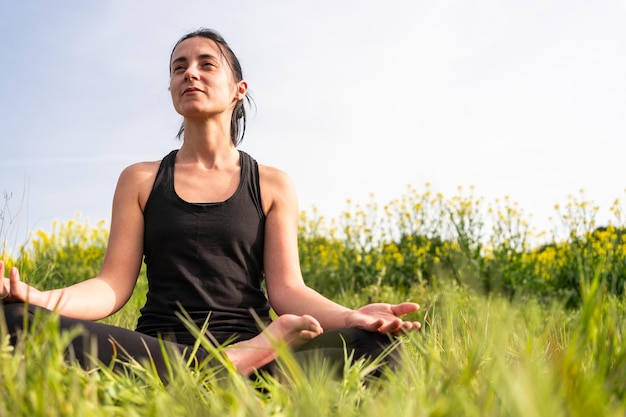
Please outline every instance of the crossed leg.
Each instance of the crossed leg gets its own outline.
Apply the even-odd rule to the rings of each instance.
[[[128,329],[102,323],[59,316],[59,327],[66,330],[78,328],[82,328],[82,333],[73,339],[68,350],[68,355],[74,358],[85,368],[90,369],[94,364],[94,359],[101,363],[122,367],[126,363],[133,361],[143,362],[150,361],[160,375],[166,375],[168,368],[167,351],[177,351],[187,358],[192,348],[186,345],[163,340],[157,337],[147,335]],[[255,370],[273,361],[277,357],[276,346],[277,341],[283,341],[291,348],[296,348],[321,333],[321,326],[312,316],[284,315],[273,321],[263,332],[252,338],[227,346],[223,351],[238,371],[244,375],[249,375]],[[12,345],[17,344],[17,335],[25,323],[32,321],[35,314],[50,314],[49,310],[20,303],[8,304],[1,304]],[[203,362],[210,354],[203,348],[194,353],[197,360]]]
[[[314,356],[322,356],[332,363],[342,365],[345,359],[345,349],[354,354],[354,360],[365,356],[373,358],[381,354],[391,343],[389,337],[357,329],[340,329],[322,333],[322,329],[318,321],[309,315],[300,316],[287,314],[278,317],[255,337],[227,346],[223,351],[229,360],[241,374],[247,376],[260,369],[272,373],[278,370],[275,360],[278,354],[276,348],[278,343],[283,343],[295,352],[296,359],[304,362]],[[160,338],[146,335],[132,330],[102,323],[76,319],[59,316],[59,325],[61,329],[82,328],[82,334],[73,339],[68,349],[68,355],[78,361],[83,368],[90,369],[95,365],[94,360],[105,365],[111,364],[118,369],[133,361],[142,362],[149,361],[155,368],[160,376],[167,376],[169,371],[167,354],[172,351],[178,352],[187,360],[191,354],[191,346],[167,341]],[[13,346],[17,343],[17,335],[26,321],[31,321],[35,314],[50,314],[49,310],[19,303],[1,304]],[[196,361],[202,362],[210,358],[210,353],[202,348],[194,352]]]

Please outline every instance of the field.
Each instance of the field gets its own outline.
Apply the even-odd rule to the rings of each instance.
[[[431,192],[427,184],[422,191],[410,187],[402,198],[380,207],[374,200],[364,205],[352,204],[338,219],[324,219],[314,211],[301,213],[300,246],[302,270],[309,284],[334,300],[354,308],[369,302],[418,301],[423,308],[414,316],[424,324],[421,331],[401,337],[405,350],[401,367],[376,380],[366,375],[374,364],[360,362],[345,370],[342,378],[334,378],[322,364],[303,369],[295,365],[288,351],[283,350],[279,358],[285,369],[284,380],[251,380],[238,376],[227,363],[224,368],[192,369],[175,356],[170,359],[175,382],[164,385],[146,365],[136,364],[128,374],[114,374],[105,365],[87,373],[63,358],[71,334],[60,334],[53,319],[37,320],[33,331],[23,337],[16,349],[9,345],[8,338],[0,328],[0,416],[433,416],[623,416],[626,412],[626,302],[623,295],[626,278],[624,219],[619,200],[609,209],[614,219],[600,226],[595,220],[597,209],[580,194],[555,209],[554,231],[536,233],[522,209],[508,199],[487,203],[467,189],[450,198]],[[93,276],[99,268],[107,238],[107,225],[80,218],[53,224],[50,231],[33,231],[24,245],[16,248],[0,247],[5,264],[19,266],[25,279],[42,289],[66,285]],[[106,322],[133,328],[145,291],[145,279],[142,275],[130,303]]]

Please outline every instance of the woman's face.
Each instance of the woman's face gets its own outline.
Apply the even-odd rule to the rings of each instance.
[[[178,113],[187,118],[205,118],[222,114],[229,119],[236,102],[243,99],[247,90],[247,85],[245,81],[235,81],[228,62],[215,42],[203,37],[194,37],[182,41],[173,52],[170,67],[170,90],[174,107]]]

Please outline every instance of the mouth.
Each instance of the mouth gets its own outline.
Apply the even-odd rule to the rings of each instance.
[[[188,87],[183,91],[183,95],[194,93],[200,93],[203,91],[199,89],[194,87]]]

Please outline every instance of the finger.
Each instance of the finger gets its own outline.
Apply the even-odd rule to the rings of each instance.
[[[416,321],[417,322],[412,322],[412,326],[410,330],[419,330],[421,327],[421,323]]]
[[[5,278],[0,277],[0,300],[2,300],[8,297],[9,293],[9,288],[4,284]]]
[[[403,325],[403,320],[397,318],[389,321],[379,328],[379,332],[383,333],[387,333],[394,334],[401,330]]]
[[[386,322],[382,319],[378,319],[371,321],[367,320],[363,320],[361,323],[356,325],[355,327],[372,332],[384,332],[381,330],[385,323]]]
[[[12,267],[9,271],[9,296],[13,296],[14,297],[18,295],[17,293],[19,288],[20,280],[19,272],[17,268],[16,267]]]
[[[421,323],[419,322],[404,321],[402,326],[403,330],[409,331],[414,330],[419,330],[421,327]]]
[[[20,280],[19,276],[19,272],[17,268],[16,267],[12,267],[10,270],[9,277],[11,284],[18,284]]]
[[[5,289],[5,281],[4,262],[0,260],[0,299],[6,298],[8,295],[8,287],[6,291]]]
[[[421,326],[422,325],[418,322],[403,321],[401,325],[394,331],[390,332],[389,333],[395,336],[399,336],[403,334],[406,334],[411,331],[418,330]]]
[[[416,303],[410,302],[404,302],[399,304],[391,306],[391,310],[394,315],[398,316],[408,314],[416,311],[419,310],[420,306]]]

